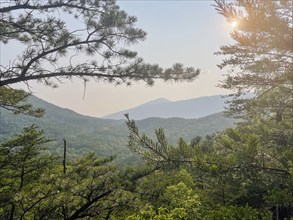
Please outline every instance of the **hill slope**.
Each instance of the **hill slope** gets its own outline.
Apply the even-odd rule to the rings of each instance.
[[[62,149],[62,141],[64,137],[67,140],[68,146],[68,153],[72,155],[79,155],[91,151],[95,151],[99,156],[117,155],[119,161],[126,161],[130,162],[135,160],[127,147],[127,137],[129,133],[124,120],[113,120],[97,118],[81,115],[71,110],[58,107],[42,100],[32,95],[30,101],[34,106],[46,109],[45,115],[41,118],[34,118],[29,116],[19,115],[15,115],[5,109],[1,109],[0,132],[0,136],[2,141],[22,130],[23,127],[35,124],[45,131],[48,137],[54,140],[50,147],[51,151],[57,153],[61,153]],[[203,136],[233,126],[233,120],[225,118],[221,112],[198,119],[192,119],[172,118],[168,119],[156,118],[151,118],[137,121],[137,125],[142,132],[152,135],[155,129],[160,127],[164,129],[167,137],[170,143],[175,143],[179,137],[183,137],[186,141],[190,141],[194,136]]]
[[[225,106],[224,99],[220,96],[208,96],[206,97],[196,98],[187,100],[175,101],[173,102],[163,98],[152,101],[138,106],[134,108],[128,109],[104,116],[103,118],[108,119],[123,119],[125,113],[129,113],[130,116],[134,119],[139,120],[154,117],[167,118],[178,117],[188,119],[192,119],[197,118],[204,117],[208,115],[224,111],[224,104]]]

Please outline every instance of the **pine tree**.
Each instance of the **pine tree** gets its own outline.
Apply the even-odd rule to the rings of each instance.
[[[20,113],[36,117],[40,117],[44,114],[44,109],[37,108],[33,108],[33,107],[27,100],[30,95],[30,93],[26,92],[23,90],[19,90],[10,88],[3,86],[1,87],[0,88],[0,107],[10,111],[14,113],[14,114],[18,114]]]
[[[125,11],[121,10],[114,0],[91,0],[87,1],[71,0],[62,1],[56,0],[39,1],[31,0],[21,0],[19,1],[1,1],[0,41],[3,45],[1,49],[5,49],[5,44],[14,44],[19,46],[19,50],[10,64],[1,64],[0,86],[9,85],[20,82],[27,83],[31,80],[37,80],[51,86],[57,86],[58,82],[75,77],[82,79],[85,83],[90,79],[117,84],[124,83],[128,85],[135,81],[141,80],[150,85],[154,84],[154,79],[173,80],[177,81],[184,80],[192,80],[199,74],[199,70],[192,67],[186,68],[179,63],[170,68],[164,69],[156,65],[144,63],[143,59],[138,57],[136,52],[128,49],[129,46],[145,39],[146,33],[135,26],[137,19],[133,16],[128,15]]]
[[[43,136],[44,131],[37,131],[35,125],[28,128],[24,128],[23,132],[7,142],[1,143],[0,148],[0,216],[4,219],[15,219],[17,218],[22,219],[36,206],[44,200],[51,197],[55,193],[52,190],[52,183],[45,186],[40,182],[44,174],[54,163],[56,159],[54,156],[43,154],[45,148],[44,145],[50,141]]]
[[[293,66],[293,29],[292,20],[293,2],[289,0],[272,1],[260,0],[238,0],[230,2],[226,2],[223,0],[215,0],[215,7],[218,12],[226,18],[228,22],[237,22],[237,26],[230,34],[235,43],[231,45],[222,46],[217,54],[227,56],[219,66],[221,68],[229,67],[232,73],[227,75],[220,87],[232,90],[234,98],[230,103],[230,115],[251,118],[256,115],[274,118],[276,122],[287,120],[291,120],[293,116],[292,112],[293,104],[292,93],[293,95],[293,80],[292,76]],[[255,93],[255,98],[248,100],[240,96],[250,92]]]

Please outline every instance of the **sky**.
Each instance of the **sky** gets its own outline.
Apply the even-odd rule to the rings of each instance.
[[[163,67],[169,67],[178,62],[188,66],[200,68],[202,72],[200,76],[191,83],[164,83],[160,81],[156,81],[155,85],[151,87],[142,82],[136,83],[130,87],[124,86],[115,86],[110,84],[93,82],[88,83],[84,94],[83,82],[78,80],[66,81],[56,89],[51,88],[35,82],[30,84],[33,94],[49,102],[59,106],[73,110],[81,114],[99,117],[115,112],[131,108],[152,100],[160,98],[164,98],[174,101],[221,94],[226,94],[229,92],[216,86],[223,77],[227,70],[221,70],[216,66],[224,58],[213,54],[219,50],[221,45],[225,45],[232,42],[229,36],[229,31],[231,31],[231,27],[221,15],[217,14],[213,6],[213,1],[205,0],[191,0],[187,1],[179,0],[160,0],[121,0],[117,2],[121,8],[131,15],[135,15],[138,19],[137,26],[147,32],[147,39],[129,48],[137,51],[139,56],[149,63],[158,64]]]

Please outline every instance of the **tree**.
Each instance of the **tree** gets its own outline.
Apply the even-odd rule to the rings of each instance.
[[[169,145],[161,129],[156,130],[156,140],[152,140],[144,134],[140,134],[134,122],[128,119],[127,124],[130,131],[129,140],[129,148],[140,155],[147,163],[154,164],[160,169],[167,173],[183,167],[189,171],[197,188],[200,189],[199,200],[202,205],[202,215],[207,216],[220,215],[222,209],[241,216],[243,212],[257,216],[259,211],[269,217],[269,210],[279,213],[279,219],[290,218],[292,210],[292,177],[293,142],[285,140],[283,144],[273,142],[271,136],[271,129],[270,125],[261,121],[256,124],[243,124],[239,125],[235,128],[227,129],[213,137],[208,137],[188,145],[181,139],[178,140],[178,146],[173,146]],[[153,191],[149,195],[153,196],[159,194],[155,187],[151,187]],[[158,178],[155,178],[156,184],[164,182]],[[209,211],[211,209],[220,209],[214,213]],[[154,199],[157,203],[159,201],[156,196]],[[250,205],[247,209],[243,206]],[[146,188],[143,192],[147,192]],[[228,207],[231,205],[236,207]],[[240,208],[237,212],[237,207]]]
[[[185,170],[180,170],[166,171],[158,170],[142,179],[135,190],[140,196],[140,200],[137,204],[137,212],[132,212],[135,213],[126,219],[201,219],[199,211],[200,209],[200,202],[196,191],[194,187],[195,183],[191,175]]]
[[[109,219],[113,216],[117,219],[125,219],[130,210],[134,209],[137,196],[133,192],[140,179],[152,173],[154,169],[150,167],[130,168],[120,169],[112,163],[114,157],[104,158],[99,158],[94,154],[89,154],[81,157],[75,160],[68,160],[66,172],[64,173],[61,159],[46,153],[44,145],[50,141],[43,136],[44,131],[37,131],[35,126],[31,126],[18,135],[14,138],[5,142],[0,144],[0,219],[66,219],[70,220],[84,218]]]
[[[232,38],[237,42],[233,45],[223,46],[218,54],[228,56],[219,67],[231,67],[232,72],[220,86],[233,90],[231,96],[235,98],[229,102],[230,115],[244,119],[236,128],[226,130],[209,139],[203,140],[197,138],[189,145],[180,139],[177,146],[170,146],[167,141],[162,130],[156,130],[156,141],[140,134],[134,122],[128,119],[127,123],[130,131],[129,140],[129,147],[143,157],[147,162],[157,164],[160,169],[166,170],[181,167],[188,168],[200,190],[199,197],[203,210],[201,219],[215,219],[230,218],[257,219],[261,217],[265,219],[289,219],[292,215],[292,197],[293,125],[292,96],[293,92],[292,67],[293,56],[292,25],[292,1],[239,0],[226,2],[222,0],[215,0],[215,8],[230,21],[238,20],[238,28],[231,33]],[[248,100],[240,97],[249,92],[254,92],[256,96]]]
[[[243,168],[248,170],[243,172],[253,185],[248,184],[243,190],[247,192],[247,196],[243,195],[239,199],[261,204],[266,203],[274,210],[276,219],[281,219],[291,217],[292,207],[292,201],[289,201],[292,182],[293,138],[293,80],[292,76],[293,66],[293,29],[292,20],[293,2],[289,0],[268,1],[262,0],[239,0],[228,2],[221,0],[215,0],[215,9],[229,21],[237,21],[238,25],[232,32],[231,36],[236,43],[232,45],[223,46],[217,54],[227,56],[219,66],[221,68],[230,67],[233,73],[228,75],[221,85],[221,87],[233,90],[228,113],[233,116],[245,119],[243,125],[238,127],[236,133],[240,131],[243,135],[231,135],[242,140],[243,144],[235,142],[240,148],[235,156],[240,159]],[[247,100],[240,96],[248,92],[255,92],[255,97]],[[230,136],[227,143],[236,141]],[[261,199],[261,201],[252,197]]]
[[[41,203],[45,200],[50,198],[57,192],[52,190],[52,182],[45,185],[40,181],[45,173],[50,169],[56,160],[55,156],[43,154],[42,153],[45,144],[50,141],[43,136],[44,131],[37,131],[35,125],[28,128],[24,128],[23,132],[7,142],[1,143],[0,148],[0,216],[4,219],[13,219],[17,218],[22,219]]]
[[[91,0],[87,1],[69,0],[64,1],[54,0],[41,1],[27,0],[19,1],[1,1],[0,43],[5,44],[16,44],[20,49],[16,58],[8,64],[2,64],[0,71],[0,86],[23,82],[27,83],[31,80],[36,80],[51,86],[57,86],[56,82],[75,77],[82,79],[85,83],[90,79],[118,84],[123,83],[130,85],[133,81],[142,80],[151,86],[155,79],[172,80],[183,80],[192,81],[199,73],[199,69],[187,68],[180,64],[175,64],[170,68],[164,69],[158,66],[145,63],[138,57],[136,52],[129,50],[126,46],[134,44],[146,38],[146,33],[142,30],[135,27],[136,17],[130,16],[117,5],[114,0]]]
[[[260,220],[258,219],[267,220],[272,220],[272,216],[270,212],[259,213],[258,210],[252,208],[248,206],[241,207],[237,206],[220,206],[213,210],[207,215],[203,218],[204,220],[217,219],[232,219],[251,220]]]
[[[291,162],[293,153],[291,145],[279,147],[272,143],[270,139],[265,134],[269,128],[264,124],[260,133],[255,132],[253,126],[242,125],[234,129],[228,129],[217,136],[215,141],[214,146],[218,153],[218,157],[223,159],[223,161],[231,161],[228,163],[221,163],[229,166],[224,169],[225,173],[229,175],[228,184],[234,187],[236,193],[233,199],[234,204],[241,204],[246,203],[252,207],[260,209],[265,207],[269,208],[277,204],[286,208],[288,217],[290,217],[290,208],[292,211],[292,193],[288,193],[292,191],[292,164]],[[279,197],[279,200],[271,201],[268,202],[267,198],[271,198],[272,194],[284,193],[282,192],[286,192],[287,196]]]
[[[251,118],[256,115],[268,117],[273,117],[277,121],[291,120],[293,115],[291,110],[293,106],[292,96],[293,92],[293,80],[292,76],[293,66],[293,29],[292,20],[293,2],[289,0],[268,1],[264,0],[239,0],[233,1],[215,0],[215,7],[218,12],[226,18],[228,22],[236,21],[238,25],[230,34],[235,43],[231,45],[222,46],[217,54],[227,56],[219,66],[221,68],[230,67],[233,74],[228,75],[221,85],[222,88],[230,89],[234,98],[230,103],[230,115]],[[241,95],[252,91],[256,96],[249,100],[242,98]]]
[[[33,116],[36,117],[40,117],[44,114],[44,110],[39,108],[34,109],[33,107],[27,100],[30,94],[31,93],[26,92],[22,90],[17,90],[2,86],[1,88],[0,86],[0,107],[8,110],[13,112],[14,114],[18,114],[20,113]]]

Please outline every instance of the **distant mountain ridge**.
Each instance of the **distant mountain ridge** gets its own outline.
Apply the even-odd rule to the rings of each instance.
[[[25,127],[35,124],[45,131],[45,135],[54,141],[50,144],[50,151],[59,155],[61,155],[63,147],[63,138],[67,139],[68,147],[68,155],[76,156],[90,152],[94,152],[101,156],[117,155],[118,162],[129,163],[137,161],[136,157],[127,147],[127,143],[129,132],[125,122],[125,118],[121,120],[104,119],[81,115],[71,110],[54,105],[32,95],[29,100],[34,107],[40,107],[46,110],[45,115],[40,118],[36,118],[19,114],[18,116],[4,109],[0,109],[1,113],[0,122],[0,140],[2,142],[21,131]],[[198,119],[186,119],[175,117],[167,119],[161,118],[150,118],[136,121],[138,127],[141,133],[145,133],[151,137],[154,137],[154,129],[163,128],[166,136],[170,144],[175,144],[180,136],[188,142],[196,136],[203,136],[214,133],[233,126],[235,121],[224,117],[222,113],[217,113]],[[151,103],[145,103],[152,106],[163,104],[162,102],[168,103],[168,100],[161,99]],[[129,118],[133,119],[132,114]]]
[[[185,100],[175,101],[170,101],[166,99],[162,98],[151,101],[130,109],[125,110],[103,116],[102,118],[107,119],[124,119],[124,114],[129,113],[130,117],[136,120],[140,120],[153,117],[166,118],[170,118],[177,117],[187,119],[192,119],[199,118],[216,113],[223,112],[225,104],[225,100],[219,95],[215,96],[209,96]]]
[[[159,99],[152,100],[143,104],[142,104],[138,106],[151,105],[155,105],[164,103],[168,103],[173,102],[165,98],[157,98]]]

